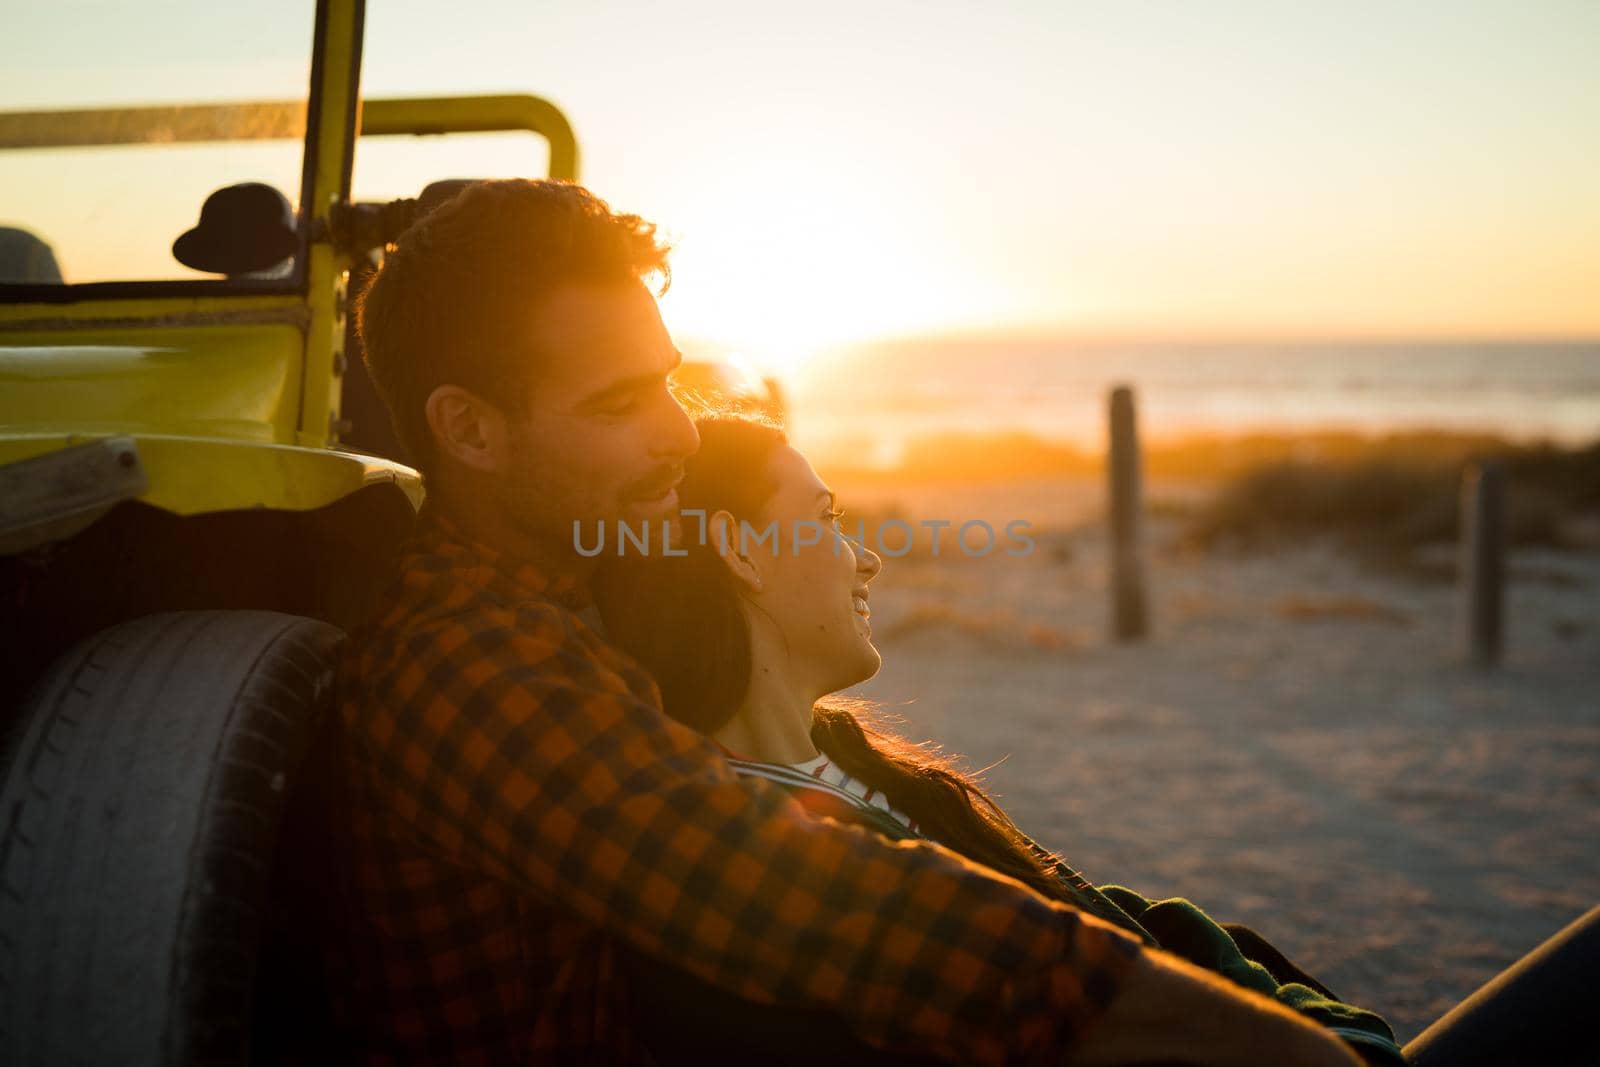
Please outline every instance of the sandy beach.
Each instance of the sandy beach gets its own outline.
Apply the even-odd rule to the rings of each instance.
[[[1037,545],[1031,554],[888,559],[871,597],[873,634],[886,662],[878,677],[854,690],[904,719],[904,732],[966,755],[1021,826],[1096,881],[1125,884],[1152,897],[1187,896],[1221,920],[1247,922],[1347,1000],[1381,1012],[1405,1042],[1466,994],[1600,899],[1600,554],[1519,551],[1513,558],[1504,666],[1482,673],[1461,662],[1457,589],[1451,582],[1377,572],[1320,543],[1249,555],[1202,553],[1182,547],[1180,512],[1194,487],[1153,485],[1147,537],[1152,634],[1143,644],[1117,646],[1107,639],[1107,568],[1097,480],[988,485],[843,486],[847,508],[869,511],[892,503],[906,519],[1029,519]]]

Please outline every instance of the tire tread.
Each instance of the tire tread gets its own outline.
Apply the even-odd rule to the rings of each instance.
[[[254,961],[287,792],[327,711],[327,683],[343,634],[325,623],[276,613],[213,611],[147,616],[93,636],[54,664],[24,702],[0,795],[0,1062],[64,1064],[240,1062],[248,1040]]]

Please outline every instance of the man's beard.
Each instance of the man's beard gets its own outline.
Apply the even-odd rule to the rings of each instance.
[[[518,476],[504,487],[501,494],[502,508],[512,526],[528,541],[537,546],[542,561],[557,568],[566,569],[586,564],[585,558],[577,552],[578,537],[582,537],[585,543],[592,543],[600,517],[589,513],[596,509],[579,501],[564,498],[553,492],[551,487],[534,479]]]

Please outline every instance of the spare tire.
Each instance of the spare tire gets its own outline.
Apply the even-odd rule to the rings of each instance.
[[[0,1063],[174,1065],[244,1062],[249,1044],[257,951],[270,904],[273,861],[288,794],[327,710],[342,631],[314,620],[270,612],[214,611],[149,615],[98,633],[54,663],[21,709],[13,758],[0,789]]]

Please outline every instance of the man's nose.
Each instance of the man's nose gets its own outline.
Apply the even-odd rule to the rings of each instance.
[[[700,442],[698,432],[692,419],[675,398],[669,394],[667,402],[663,409],[664,424],[659,432],[657,452],[675,459],[685,459],[691,456],[698,450]]]

